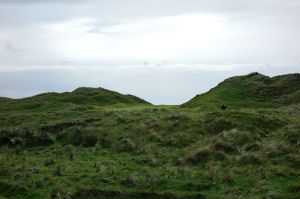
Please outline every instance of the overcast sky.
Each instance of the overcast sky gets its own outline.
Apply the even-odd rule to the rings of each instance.
[[[282,74],[300,72],[300,0],[140,0],[0,0],[0,96],[18,98],[49,91],[70,91],[80,86],[103,87],[123,93],[134,94],[155,104],[179,104],[188,100],[197,94],[207,91],[225,78],[235,75],[241,75],[256,71],[272,76]]]

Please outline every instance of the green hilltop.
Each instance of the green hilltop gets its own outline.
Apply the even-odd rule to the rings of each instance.
[[[19,99],[0,98],[0,106],[5,110],[9,110],[10,108],[14,108],[19,110],[38,109],[43,109],[60,108],[63,106],[69,106],[69,107],[78,105],[87,106],[122,106],[145,105],[150,105],[150,103],[142,99],[132,95],[126,95],[113,91],[107,89],[101,88],[80,87],[71,92],[58,93],[54,92],[44,93],[40,94],[30,97]]]
[[[227,79],[222,82],[214,88],[213,88],[206,93],[198,95],[189,101],[183,104],[182,107],[217,106],[224,103],[230,107],[251,108],[257,108],[278,107],[300,102],[300,74],[290,74],[272,77],[265,76],[256,72],[243,76],[238,76]]]
[[[122,94],[101,88],[79,88],[71,92],[59,93],[46,93],[22,99],[0,98],[0,199],[94,199],[98,198],[109,199],[211,199],[228,198],[232,199],[259,198],[273,199],[277,198],[300,199],[300,123],[299,74],[289,74],[271,78],[257,73],[252,73],[247,75],[229,78],[208,92],[197,96],[186,103],[176,106],[161,106],[153,105],[135,96]],[[220,110],[220,103],[228,106],[227,110]]]

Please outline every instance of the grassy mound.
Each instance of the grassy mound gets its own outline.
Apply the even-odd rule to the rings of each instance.
[[[227,79],[221,83],[217,86],[206,93],[198,95],[186,103],[182,104],[182,107],[199,107],[203,106],[208,107],[217,107],[221,104],[225,104],[230,107],[241,108],[264,108],[277,107],[291,104],[300,102],[300,74],[292,74],[277,76],[271,78],[258,73],[251,73],[244,76],[240,76],[234,77]]]
[[[269,78],[256,73],[245,76],[230,78],[208,93],[199,98],[196,108],[187,108],[179,106],[150,106],[142,100],[102,89],[80,88],[70,93],[49,93],[19,100],[0,98],[0,198],[18,199],[31,198],[79,198],[129,198],[176,198],[180,199],[191,198],[231,198],[235,199],[250,198],[300,198],[299,178],[300,174],[300,103],[298,103],[298,74]],[[219,110],[217,104],[222,102],[230,105],[228,110]],[[121,107],[119,102],[125,102]]]
[[[90,109],[94,106],[120,106],[122,107],[138,105],[150,105],[150,103],[142,99],[132,95],[126,95],[113,91],[108,90],[103,88],[97,88],[81,87],[71,92],[57,93],[54,92],[39,94],[28,98],[18,99],[0,98],[0,110],[8,110],[12,108],[20,110],[27,110],[31,109],[41,110],[56,109],[58,110],[64,107],[76,107],[79,109]]]

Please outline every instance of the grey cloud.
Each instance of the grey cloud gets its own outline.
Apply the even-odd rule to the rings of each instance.
[[[89,24],[92,28],[86,32],[92,33],[109,34],[110,34],[110,32],[106,30],[108,29],[106,28],[109,28],[113,26],[118,25],[124,24],[124,22],[115,20],[109,20],[99,19]]]
[[[21,52],[21,50],[16,48],[13,43],[9,42],[5,44],[5,49],[7,53],[12,54],[17,54]]]
[[[62,91],[71,90],[80,86],[100,86],[119,91],[138,95],[154,103],[167,103],[172,104],[181,103],[199,93],[205,91],[226,77],[243,74],[256,70],[269,75],[273,75],[294,72],[299,72],[300,32],[300,4],[299,0],[194,0],[47,0],[0,0],[0,71],[8,71],[16,68],[24,70],[17,72],[0,72],[0,96],[8,95],[15,97],[27,96],[31,94],[48,91]],[[154,46],[159,53],[155,59],[150,56],[153,51],[149,51],[149,56],[139,57],[138,53],[149,46],[132,46],[138,35],[129,35],[130,38],[121,45],[123,37],[122,33],[112,35],[109,28],[133,22],[146,20],[168,16],[176,16],[194,13],[204,13],[223,17],[228,19],[226,31],[230,32],[229,36],[221,35],[214,48],[209,45],[205,48],[201,48],[201,43],[194,49],[187,48],[184,41],[189,38],[181,37],[181,41],[171,40],[164,46],[164,40],[155,41],[156,34],[146,38],[153,39]],[[241,66],[237,69],[225,71],[205,71],[190,69],[179,69],[165,67],[173,63],[194,64],[215,64],[217,69],[219,65],[240,63],[254,66],[250,67]],[[63,23],[59,28],[64,28],[64,21],[68,25],[75,26],[75,30],[52,32],[44,28],[52,24]],[[78,24],[68,24],[69,21],[84,18],[93,20],[87,24],[82,24],[90,28],[78,30]],[[161,31],[164,27],[152,25],[142,30],[149,33],[154,29]],[[98,53],[96,46],[103,46],[110,48]],[[139,65],[143,66],[129,69],[117,66]],[[118,53],[114,56],[105,58],[107,51]],[[63,68],[68,66],[70,69],[51,69],[52,65]],[[177,42],[182,42],[182,48],[173,48]],[[94,53],[96,58],[90,60],[89,53]],[[129,58],[123,55],[132,50]],[[165,56],[167,50],[173,56]],[[75,43],[66,41],[71,37]],[[96,42],[95,53],[92,47]],[[79,59],[82,52],[84,59]],[[79,52],[73,48],[81,48]],[[81,42],[82,45],[75,45]]]
[[[84,0],[0,0],[0,4],[28,4],[45,3],[72,3],[81,2]]]
[[[245,0],[241,1],[231,0],[188,0],[184,1],[180,0],[150,0],[152,1],[144,0],[97,0],[77,0],[73,1],[69,0],[28,0],[0,0],[0,25],[3,24],[7,25],[16,23],[19,24],[29,24],[33,22],[38,23],[54,21],[79,17],[89,17],[99,19],[99,23],[110,23],[114,20],[127,19],[136,19],[146,17],[168,16],[199,12],[206,13],[226,14],[235,20],[254,18],[281,16],[300,16],[299,9],[300,5],[297,0]]]

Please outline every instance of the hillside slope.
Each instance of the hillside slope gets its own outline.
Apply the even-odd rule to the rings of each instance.
[[[101,106],[121,104],[128,105],[150,104],[150,103],[142,99],[132,95],[126,95],[113,91],[102,88],[98,88],[80,87],[71,92],[58,93],[54,92],[44,93],[40,94],[30,97],[19,99],[0,98],[0,108],[6,108],[12,106],[18,109],[25,109],[29,108],[30,109],[34,108],[47,107],[57,107],[66,106],[83,105],[87,106],[92,105]]]
[[[124,95],[104,89],[80,88],[68,93],[47,93],[19,100],[0,98],[0,198],[15,199],[51,198],[94,199],[100,198],[111,199],[121,198],[126,199],[205,199],[228,198],[232,199],[259,198],[272,199],[277,198],[300,199],[300,102],[290,100],[291,105],[283,106],[287,101],[280,101],[298,92],[298,74],[269,78],[256,73],[245,76],[229,78],[203,97],[200,102],[210,108],[183,108],[176,106],[147,106],[143,100],[130,95]],[[215,105],[225,99],[236,106],[245,108],[231,108],[223,112]],[[251,108],[246,102],[251,103],[262,108]],[[251,100],[250,96],[262,96],[262,102],[256,97]],[[273,101],[266,101],[273,96]],[[269,106],[281,106],[274,108]],[[240,94],[242,89],[244,95]]]
[[[290,74],[272,77],[265,76],[256,72],[243,76],[238,76],[229,78],[217,85],[217,86],[206,93],[198,95],[193,98],[189,101],[181,105],[183,107],[215,106],[218,106],[223,103],[229,106],[239,108],[243,107],[247,108],[278,107],[291,104],[300,102],[300,74]]]

